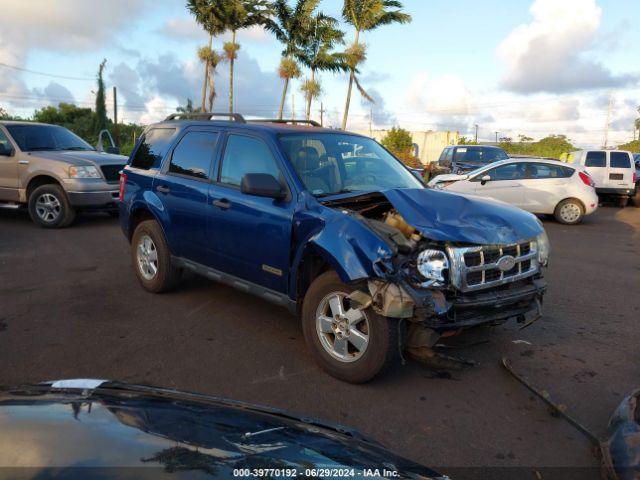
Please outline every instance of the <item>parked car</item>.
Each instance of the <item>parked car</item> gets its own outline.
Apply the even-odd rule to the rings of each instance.
[[[131,245],[132,262],[141,285],[150,292],[164,292],[175,285],[183,270],[193,271],[284,306],[301,317],[305,339],[316,362],[333,376],[351,382],[365,382],[395,362],[405,342],[405,330],[428,329],[430,339],[476,325],[499,324],[511,319],[527,321],[537,318],[546,285],[541,274],[549,253],[548,240],[537,217],[518,209],[427,189],[405,166],[371,138],[334,130],[276,122],[246,122],[241,115],[232,115],[232,121],[208,120],[216,115],[175,115],[146,129],[121,176],[120,223]]]
[[[66,227],[72,223],[78,210],[89,209],[100,209],[117,214],[117,208],[119,173],[127,161],[125,156],[96,152],[93,147],[67,129],[60,126],[29,122],[1,121],[0,126],[0,206],[11,208],[27,207],[32,220],[37,224],[46,228]]]
[[[584,216],[592,213],[598,208],[598,199],[592,178],[582,169],[554,160],[525,158],[504,160],[463,175],[440,175],[429,182],[428,187],[466,194],[470,194],[505,202],[536,214],[553,214],[558,221],[565,224],[578,224]]]
[[[466,145],[459,145],[445,147],[438,161],[431,167],[431,178],[438,175],[453,173],[455,174],[468,172],[487,165],[496,161],[504,160],[510,158],[502,148],[492,146]]]
[[[569,155],[568,162],[584,168],[594,180],[597,193],[602,196],[611,197],[617,199],[620,206],[625,207],[629,200],[635,198],[637,176],[633,157],[630,152],[619,150],[584,150],[575,152]],[[636,203],[639,207],[640,203]]]
[[[0,394],[0,465],[7,471],[16,472],[4,478],[104,479],[198,478],[219,479],[244,478],[365,478],[448,479],[430,469],[390,452],[377,442],[348,427],[284,411],[209,396],[153,387],[88,379],[72,379],[3,389]]]

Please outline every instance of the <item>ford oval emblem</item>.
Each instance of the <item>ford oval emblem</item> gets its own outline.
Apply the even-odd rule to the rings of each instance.
[[[502,257],[497,261],[497,265],[498,269],[504,272],[512,270],[515,266],[516,265],[516,261],[514,257],[510,255],[506,255]]]

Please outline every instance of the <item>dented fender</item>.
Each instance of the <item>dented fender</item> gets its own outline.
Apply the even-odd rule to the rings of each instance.
[[[296,285],[298,268],[305,255],[311,250],[321,256],[337,273],[343,282],[348,283],[375,278],[384,278],[393,272],[392,258],[397,253],[354,214],[320,206],[297,212],[294,216],[293,243],[295,253],[292,264],[291,287]],[[289,291],[295,292],[295,287]]]

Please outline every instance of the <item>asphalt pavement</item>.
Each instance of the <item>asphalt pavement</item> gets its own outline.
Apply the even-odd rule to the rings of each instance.
[[[623,397],[640,384],[640,209],[604,207],[578,226],[563,226],[552,220],[543,220],[553,246],[543,318],[523,331],[515,324],[477,331],[450,340],[448,352],[477,361],[479,365],[460,371],[433,371],[412,362],[367,385],[350,385],[334,379],[317,368],[307,353],[298,321],[284,309],[219,284],[192,275],[174,292],[155,296],[140,289],[131,265],[129,247],[115,219],[99,214],[81,216],[73,227],[62,230],[42,230],[32,225],[26,213],[0,210],[0,385],[8,385],[71,377],[103,378],[189,390],[282,408],[352,426],[380,441],[395,452],[459,478],[516,478],[534,478],[535,469],[552,478],[597,478],[597,462],[586,439],[565,421],[551,416],[543,404],[506,373],[499,363],[504,355],[537,386],[545,390],[598,436],[604,434],[608,418]],[[504,467],[486,472],[472,467]]]

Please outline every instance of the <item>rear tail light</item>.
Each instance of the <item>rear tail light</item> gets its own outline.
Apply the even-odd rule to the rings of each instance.
[[[592,178],[587,174],[583,172],[579,172],[579,176],[583,183],[591,187],[595,187],[595,184]]]
[[[124,171],[120,173],[119,198],[120,201],[124,201],[125,191],[127,176],[125,172]]]

